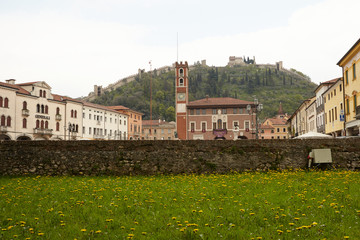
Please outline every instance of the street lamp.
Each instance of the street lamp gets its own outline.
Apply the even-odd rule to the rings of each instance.
[[[259,139],[258,132],[259,128],[258,130],[258,113],[260,113],[263,109],[263,104],[259,104],[258,101],[258,99],[254,98],[254,103],[255,107],[253,111],[254,112],[255,112],[256,119],[255,123],[256,121],[256,128],[255,126],[256,130],[255,135],[256,139]],[[250,116],[251,112],[251,106],[249,103],[247,106],[247,110]]]

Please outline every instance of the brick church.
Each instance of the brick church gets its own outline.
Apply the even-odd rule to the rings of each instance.
[[[227,97],[225,98],[214,98],[206,97],[206,98],[190,102],[188,100],[188,92],[189,80],[188,76],[189,70],[187,62],[175,62],[175,80],[176,124],[177,133],[180,140],[205,140],[222,139],[226,140],[243,139],[255,139],[256,119],[255,110],[257,105],[256,103]]]

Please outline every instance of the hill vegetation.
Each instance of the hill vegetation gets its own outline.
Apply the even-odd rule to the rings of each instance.
[[[255,97],[265,106],[260,118],[271,117],[276,114],[281,101],[285,112],[292,114],[302,101],[312,96],[316,85],[304,74],[294,69],[281,71],[277,70],[275,66],[267,65],[257,65],[249,64],[244,66],[224,67],[211,67],[202,65],[198,63],[191,67],[189,74],[189,101],[192,101],[203,98],[207,95],[211,97],[231,97],[244,100],[252,101]],[[144,119],[150,119],[150,74],[148,71],[135,79],[137,80],[128,83],[121,87],[97,97],[93,102],[105,105],[122,105],[141,112],[145,114]],[[168,121],[175,121],[175,96],[174,83],[175,75],[174,71],[159,74],[154,70],[152,76],[152,119],[164,119]]]

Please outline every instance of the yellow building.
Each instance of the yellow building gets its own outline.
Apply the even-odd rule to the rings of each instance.
[[[336,82],[322,94],[323,97],[325,117],[325,133],[333,135],[335,137],[344,135],[343,131],[344,129],[344,121],[343,116],[344,112],[343,95],[343,83],[342,78],[338,78]]]
[[[359,135],[360,118],[360,110],[358,100],[360,88],[360,38],[341,59],[337,64],[338,66],[342,67],[343,76],[344,82],[344,99],[345,119],[345,123],[346,135],[348,136]],[[357,114],[359,117],[356,117]]]

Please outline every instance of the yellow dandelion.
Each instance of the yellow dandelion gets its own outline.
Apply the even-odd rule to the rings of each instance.
[[[86,232],[88,230],[84,229],[81,229],[81,232]]]

